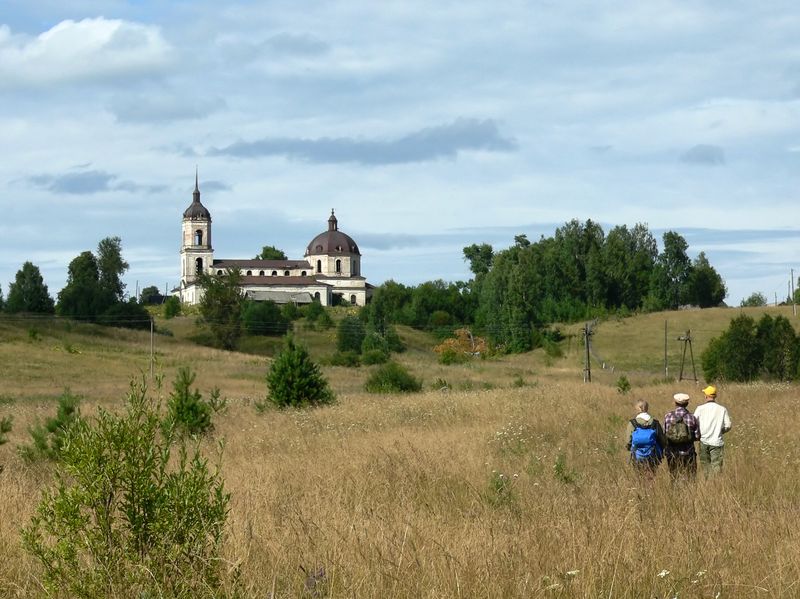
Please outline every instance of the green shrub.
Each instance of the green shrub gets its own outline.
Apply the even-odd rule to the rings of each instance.
[[[389,359],[389,352],[381,349],[371,349],[364,352],[361,357],[363,364],[368,365],[385,364]]]
[[[282,305],[281,309],[281,313],[284,318],[288,321],[293,321],[299,319],[301,315],[301,310],[294,302],[289,302]]]
[[[451,391],[451,386],[446,380],[441,378],[437,378],[431,386],[432,390],[445,391]]]
[[[616,386],[619,393],[624,395],[628,393],[631,389],[631,385],[628,379],[625,375],[621,375],[616,382]]]
[[[390,352],[400,353],[404,352],[406,348],[399,336],[394,326],[387,326],[384,333],[384,338],[386,341]]]
[[[177,316],[181,313],[181,303],[179,299],[175,296],[170,296],[164,301],[163,308],[163,314],[165,319],[170,319]]]
[[[279,336],[285,334],[289,327],[289,322],[283,315],[278,305],[271,301],[256,302],[252,301],[248,301],[245,305],[242,312],[242,323],[247,333],[251,335],[274,335]]]
[[[352,351],[357,353],[361,353],[361,346],[366,335],[364,324],[357,316],[347,315],[339,323],[337,330],[337,348],[339,352]]]
[[[8,439],[6,435],[12,430],[12,426],[13,420],[11,416],[0,418],[0,445],[7,443]]]
[[[462,351],[448,346],[443,349],[439,354],[438,359],[438,363],[445,365],[463,364],[469,361],[470,357]]]
[[[304,347],[295,344],[291,336],[287,336],[285,348],[275,358],[267,375],[268,400],[279,407],[302,407],[310,405],[333,403],[335,397],[317,364],[312,361],[307,351]]]
[[[559,452],[553,467],[554,477],[559,481],[565,484],[572,484],[578,481],[578,475],[577,471],[567,466],[566,456],[563,452]]]
[[[319,301],[315,300],[313,302],[305,306],[301,310],[301,312],[309,322],[316,322],[319,317],[323,314],[327,314],[324,308]]]
[[[346,351],[344,352],[335,352],[331,357],[329,361],[330,365],[334,366],[353,367],[357,367],[361,365],[361,358],[355,351]]]
[[[197,375],[187,367],[183,367],[178,370],[177,378],[173,383],[173,389],[167,404],[169,417],[174,425],[180,430],[191,435],[201,434],[209,430],[212,426],[211,418],[213,409],[211,402],[204,400],[198,389],[190,389]],[[216,401],[220,391],[216,390]]]
[[[381,366],[371,374],[366,383],[365,388],[368,392],[375,393],[414,392],[419,392],[422,388],[422,383],[411,375],[403,366],[398,363],[393,361],[389,361]]]
[[[224,587],[220,551],[230,498],[217,471],[212,473],[197,449],[189,451],[185,439],[175,435],[173,428],[163,422],[157,405],[147,398],[145,386],[132,385],[122,416],[100,410],[94,421],[80,420],[68,430],[52,488],[45,491],[29,525],[22,530],[22,545],[42,565],[41,579],[48,596],[92,598],[119,597],[219,597]]]
[[[99,325],[145,330],[149,329],[151,325],[151,317],[148,311],[133,298],[129,301],[125,302],[118,302],[112,305],[96,318]]]
[[[81,421],[79,407],[80,397],[71,393],[69,389],[65,389],[58,399],[56,415],[46,420],[43,424],[38,423],[28,429],[32,440],[31,444],[20,446],[18,450],[21,457],[28,462],[34,462],[44,460],[56,461],[60,459],[66,435],[70,428]]]
[[[315,325],[317,329],[322,331],[331,329],[335,325],[330,315],[327,311],[324,311],[317,317]]]
[[[384,337],[374,330],[366,333],[361,344],[360,352],[364,353],[373,350],[378,350],[388,354],[389,349],[388,344]]]

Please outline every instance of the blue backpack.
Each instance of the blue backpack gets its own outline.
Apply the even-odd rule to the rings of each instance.
[[[657,431],[655,426],[643,427],[637,423],[635,419],[631,421],[634,426],[634,430],[631,439],[631,452],[634,459],[638,462],[656,461],[660,460],[662,451],[657,440]]]

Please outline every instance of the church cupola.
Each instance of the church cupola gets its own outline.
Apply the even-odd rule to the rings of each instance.
[[[181,265],[181,279],[184,286],[194,281],[202,273],[209,272],[213,263],[213,249],[211,243],[211,215],[207,208],[201,203],[199,185],[198,174],[196,171],[196,177],[192,203],[183,213],[182,226]]]
[[[338,222],[336,218],[334,213],[334,209],[331,210],[331,215],[328,220],[328,231],[334,231],[338,230]]]
[[[196,171],[196,184],[193,193],[193,200],[189,207],[184,211],[183,216],[184,219],[203,220],[211,221],[211,216],[209,210],[200,202],[200,193],[198,179],[198,174]]]

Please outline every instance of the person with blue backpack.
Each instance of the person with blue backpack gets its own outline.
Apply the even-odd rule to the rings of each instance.
[[[648,402],[644,400],[638,400],[635,404],[637,415],[628,422],[626,447],[630,452],[630,461],[637,470],[645,474],[653,475],[661,461],[666,443],[666,436],[659,421],[651,416],[648,412]]]

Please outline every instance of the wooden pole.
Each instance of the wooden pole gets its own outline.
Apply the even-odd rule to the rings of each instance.
[[[665,379],[669,379],[668,370],[668,353],[667,346],[668,348],[667,333],[667,328],[668,322],[665,318],[664,335],[664,375]]]
[[[584,382],[591,382],[590,350],[589,343],[591,333],[589,329],[589,323],[586,323],[584,330],[585,354]]]
[[[151,315],[150,322],[150,379],[152,384],[154,378],[154,319]]]

